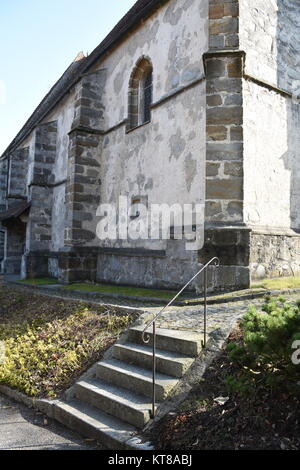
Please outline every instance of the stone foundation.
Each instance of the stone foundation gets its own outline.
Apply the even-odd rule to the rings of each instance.
[[[77,247],[78,248],[72,248],[65,252],[56,252],[58,253],[51,252],[49,256],[48,265],[49,275],[58,279],[59,282],[66,284],[73,282],[88,281],[96,282],[96,273],[98,249]]]
[[[43,277],[49,277],[48,262],[49,252],[45,252],[41,251],[42,252],[37,252],[26,254],[24,256],[24,274],[26,274],[26,277],[31,279]]]
[[[3,267],[4,273],[7,274],[19,275],[21,271],[21,265],[22,257],[24,252],[25,244],[25,236],[26,224],[25,224],[18,220],[13,222],[9,222],[5,223],[7,240],[6,246],[6,250],[4,254]]]
[[[217,268],[213,266],[208,269],[208,292],[216,292],[236,290],[250,287],[250,281],[265,278],[300,275],[300,235],[294,232],[282,234],[261,233],[246,227],[216,227],[206,229],[204,248],[197,253],[185,250],[184,241],[168,240],[166,250],[154,250],[90,247],[92,248],[75,247],[63,252],[51,252],[43,251],[25,254],[26,275],[30,278],[43,277],[50,277],[57,278],[60,283],[68,283],[82,281],[89,281],[141,287],[168,289],[179,289],[205,264],[214,257],[219,257],[221,265]],[[19,272],[21,256],[12,254],[5,262],[5,273],[13,274]],[[203,275],[191,285],[189,290],[203,293]]]
[[[205,230],[205,241],[203,249],[199,253],[199,263],[205,264],[214,257],[218,257],[220,261],[220,267],[216,269],[212,267],[208,269],[208,280],[209,290],[218,292],[221,291],[236,290],[250,287],[250,271],[249,267],[250,251],[250,228],[243,227],[213,227]]]
[[[102,249],[98,256],[97,277],[97,281],[110,283],[152,288],[173,289],[180,289],[200,268],[197,262],[197,257],[195,252],[185,250],[185,242],[181,240],[168,240],[166,250],[120,249]],[[196,284],[192,284],[190,290],[195,290]]]
[[[251,234],[250,253],[250,261],[251,279],[256,280],[266,278],[270,278],[286,276],[300,276],[300,235],[294,232],[289,234],[285,233],[269,234],[271,233],[261,233],[253,231]]]

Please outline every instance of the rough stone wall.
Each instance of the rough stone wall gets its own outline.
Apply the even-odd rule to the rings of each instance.
[[[209,282],[215,290],[234,289],[241,287],[248,287],[250,279],[249,264],[250,245],[249,230],[244,227],[244,196],[243,121],[243,97],[242,80],[244,68],[244,53],[239,50],[239,0],[209,0],[209,51],[203,56],[206,73],[206,181],[205,240],[204,247],[200,250],[198,259],[201,264],[206,264],[211,258],[218,256],[222,266],[216,270],[209,270]]]
[[[289,91],[293,88],[294,80],[299,80],[300,20],[299,16],[300,4],[300,0],[239,0],[240,6],[240,47],[247,53],[247,57],[245,69],[246,73],[262,79],[283,89]]]
[[[52,218],[53,184],[55,180],[55,176],[53,170],[56,157],[57,133],[57,121],[49,121],[38,126],[35,131],[28,185],[28,197],[31,202],[31,206],[26,229],[26,250],[23,269],[23,274],[31,277],[48,276],[48,257],[51,244],[52,226],[51,228]]]
[[[206,150],[206,221],[216,223],[233,222],[237,223],[243,221],[243,111],[242,90],[243,54],[238,52],[239,42],[239,1],[233,1],[209,0],[209,41],[210,48],[204,59],[206,70],[206,137],[207,141]]]
[[[87,279],[95,281],[96,273],[97,255],[87,247],[95,246],[96,232],[96,213],[100,198],[101,180],[100,176],[103,124],[103,105],[102,100],[105,72],[101,70],[93,73],[86,74],[77,85],[75,94],[74,117],[69,134],[68,158],[67,163],[67,178],[65,190],[64,248],[56,254],[52,253],[49,263],[50,272],[64,282]],[[62,207],[58,204],[54,204],[53,209],[58,217],[62,216]],[[64,189],[60,188],[55,191],[55,200],[60,196],[64,196]],[[61,243],[52,241],[52,249]]]
[[[297,97],[300,93],[299,83],[300,75],[300,0],[274,0],[267,2],[260,0],[240,0],[240,36],[241,48],[246,52],[245,75],[243,86],[244,114],[244,192],[245,222],[252,228],[251,243],[251,266],[252,276],[256,278],[298,274],[300,270],[299,234],[300,224],[300,105]]]
[[[240,0],[241,20],[241,46],[246,52],[244,94],[245,172],[245,221],[251,225],[263,227],[292,228],[298,230],[300,226],[300,216],[298,208],[300,203],[300,104],[295,101],[296,94],[300,94],[300,2],[287,0],[265,2],[261,0]],[[262,82],[268,83],[286,92],[282,93],[264,86]],[[247,76],[257,78],[261,83],[252,81]]]
[[[5,232],[4,228],[0,225],[0,273],[2,273],[2,263],[4,256],[4,248],[5,236]]]
[[[0,160],[0,211],[4,211],[6,208],[6,201],[7,179],[7,159],[4,159]],[[4,256],[5,229],[0,222],[0,272],[2,272],[2,263]]]
[[[57,123],[56,157],[53,167],[52,174],[54,175],[53,188],[52,215],[52,219],[51,224],[52,228],[50,250],[56,252],[64,247],[64,237],[66,213],[65,198],[65,191],[67,179],[68,168],[69,134],[74,120],[75,108],[75,90],[72,90],[68,95],[52,112],[46,120],[58,122]]]
[[[104,130],[102,152],[100,156],[101,189],[100,198],[102,203],[118,203],[119,196],[127,196],[129,204],[134,196],[148,201],[148,208],[153,203],[166,203],[170,205],[177,203],[205,203],[205,92],[203,54],[208,49],[208,0],[179,0],[168,2],[138,28],[103,61],[95,66],[106,70],[106,79],[103,96],[105,126]],[[175,241],[129,240],[106,241],[93,240],[99,247],[116,248],[114,254],[101,253],[98,257],[97,279],[130,284],[176,287],[188,280],[198,267],[197,253],[187,255],[188,261],[182,262],[179,247]],[[153,66],[153,104],[151,110],[151,122],[127,133],[126,126],[128,115],[128,96],[130,77],[135,66],[141,57],[147,57]],[[126,248],[148,252],[143,254],[123,255]],[[156,258],[156,250],[167,253],[164,257]]]
[[[206,222],[238,223],[243,221],[243,131],[242,82],[241,78],[242,74],[243,56],[238,54],[219,55],[218,53],[208,53],[205,59],[207,70],[207,128],[206,173]]]
[[[65,245],[72,246],[80,246],[95,243],[96,239],[96,210],[100,201],[100,162],[98,157],[101,152],[101,147],[102,139],[100,135],[96,135],[85,131],[75,130],[70,133],[69,160],[68,178],[66,190],[66,218]]]
[[[250,81],[245,81],[244,85],[245,153],[245,222],[255,226],[267,226],[300,230],[300,215],[299,211],[300,199],[300,104],[293,102],[292,98],[283,96],[275,91],[266,89]]]
[[[276,41],[278,21],[278,0],[239,0],[240,8],[240,48],[247,53],[245,68],[245,72],[253,75],[258,78],[263,78],[270,83],[277,84],[277,41]]]
[[[35,145],[34,160],[32,180],[29,184],[34,185],[49,185],[55,181],[55,177],[53,173],[53,167],[55,162],[56,156],[57,134],[57,121],[52,121],[41,124],[37,127],[35,133]]]
[[[68,173],[66,191],[66,213],[65,246],[78,246],[95,244],[96,234],[96,213],[100,200],[100,190],[101,186],[100,169],[103,125],[103,111],[102,94],[105,81],[105,72],[99,71],[84,76],[77,88],[75,106],[75,116],[69,136]]]
[[[6,223],[6,233],[5,254],[3,262],[4,268],[4,272],[7,274],[19,274],[21,269],[21,263],[25,248],[25,236],[26,224],[19,220],[17,220],[12,222]]]
[[[166,250],[145,250],[133,248],[121,251],[110,249],[103,250],[98,256],[97,280],[101,282],[115,283],[153,288],[167,288],[180,289],[191,278],[191,270],[197,271],[197,259],[194,252],[185,250],[185,242],[181,240],[168,240],[166,244]],[[203,280],[199,279],[191,285],[189,289],[193,290],[197,286],[200,290]]]
[[[25,147],[26,148],[17,149],[10,155],[9,160],[8,188],[7,197],[14,199],[26,199],[27,195],[27,190],[26,179],[28,166],[28,162],[29,148]]]
[[[209,48],[212,50],[227,50],[238,49],[239,45],[239,0],[209,0]]]
[[[8,162],[7,158],[5,159],[0,160],[0,209],[1,211],[5,210],[6,206],[7,183],[7,178]]]
[[[129,203],[134,195],[147,198],[148,203],[175,203],[204,202],[205,181],[203,177],[205,153],[205,89],[203,81],[204,73],[202,55],[207,49],[207,18],[208,8],[207,1],[181,0],[169,2],[146,21],[99,65],[107,70],[107,78],[103,97],[105,124],[105,133],[101,161],[101,203],[117,203],[120,195],[128,196]],[[153,105],[151,111],[151,122],[126,134],[126,122],[128,115],[128,92],[131,73],[141,56],[149,58],[153,66]],[[130,242],[130,244],[120,243],[113,246],[135,246],[152,249],[166,249],[165,242],[154,244],[150,241],[141,243]]]
[[[250,264],[253,281],[254,280],[273,277],[290,276],[296,276],[300,274],[300,237],[295,235],[287,234],[276,234],[252,232],[251,237],[251,249]]]

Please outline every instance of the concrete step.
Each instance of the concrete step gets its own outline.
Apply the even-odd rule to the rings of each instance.
[[[196,357],[200,354],[202,347],[201,341],[203,340],[203,335],[195,332],[157,328],[156,331],[156,345],[158,349],[170,351],[192,357]],[[142,326],[132,327],[129,331],[128,341],[133,343],[144,344],[142,338],[142,333],[145,327],[143,324]],[[147,332],[150,337],[150,341],[148,345],[152,346],[152,329],[150,328]]]
[[[70,402],[57,401],[54,406],[54,418],[62,424],[84,436],[95,439],[109,449],[118,450],[126,450],[126,441],[131,438],[136,432],[138,430],[131,425],[100,411],[93,407],[85,404],[77,400],[73,400]]]
[[[139,428],[143,428],[150,419],[150,413],[152,405],[147,397],[139,395],[130,391],[96,379],[90,379],[85,381],[80,381],[75,384],[75,391],[77,399],[93,406],[111,415],[121,419]]]
[[[109,449],[118,450],[127,450],[126,441],[132,438],[138,429],[126,423],[92,407],[76,400],[70,402],[56,401],[54,407],[54,418],[71,429],[89,438],[95,439]]]
[[[134,364],[147,369],[152,369],[153,363],[153,354],[151,346],[133,343],[126,343],[124,344],[115,344],[113,348],[113,354],[115,358],[130,364]],[[178,353],[156,349],[156,369],[157,371],[174,377],[181,378],[191,365],[195,359]]]
[[[102,361],[97,364],[96,373],[98,378],[113,384],[146,396],[151,398],[152,394],[152,371],[129,364],[113,359],[110,360]],[[165,399],[169,393],[176,384],[177,380],[170,376],[158,373],[156,375],[156,383],[155,388],[157,401],[161,401]]]

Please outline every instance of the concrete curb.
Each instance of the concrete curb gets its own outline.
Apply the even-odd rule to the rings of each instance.
[[[47,415],[48,417],[53,419],[53,406],[55,401],[50,400],[46,399],[41,399],[29,397],[23,393],[9,387],[5,385],[0,385],[0,393],[14,400],[19,403],[23,404],[29,408],[35,409]]]
[[[34,409],[44,414],[50,418],[56,421],[55,414],[55,407],[59,400],[37,399],[29,397],[22,393],[9,387],[4,385],[0,385],[0,393],[19,403],[23,404],[29,408]],[[121,446],[127,450],[155,450],[148,442],[142,442],[141,438],[137,436],[130,438],[124,442],[119,441]],[[80,434],[80,428],[76,431]]]

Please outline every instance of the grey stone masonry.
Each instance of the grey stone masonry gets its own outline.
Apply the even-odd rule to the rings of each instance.
[[[94,280],[96,275],[96,261],[87,252],[83,255],[76,252],[76,247],[85,247],[89,245],[96,245],[96,213],[100,200],[101,180],[100,176],[102,143],[103,139],[103,116],[102,91],[104,86],[105,72],[101,70],[95,73],[91,73],[83,77],[76,89],[75,116],[69,136],[68,171],[65,201],[66,205],[65,244],[66,248],[73,247],[75,251],[64,253],[59,258],[59,268],[60,276],[65,283],[75,279],[89,279]]]
[[[7,274],[19,274],[21,266],[21,260],[24,253],[25,243],[25,236],[26,224],[19,220],[17,220],[12,222],[8,222],[5,224],[6,228],[6,235],[8,242],[6,246],[4,261],[4,272]]]
[[[40,184],[42,185],[54,182],[53,167],[56,156],[57,134],[57,121],[45,123],[37,127],[35,137],[35,141],[34,160],[32,184]]]
[[[206,180],[206,220],[210,222],[219,222],[238,223],[243,221],[243,133],[242,82],[243,60],[244,56],[242,52],[208,52],[204,58],[206,68],[207,86],[207,127]]]
[[[209,45],[210,49],[218,49],[222,50],[227,49],[238,49],[239,45],[239,0],[209,0]]]
[[[209,0],[209,52],[203,55],[206,75],[206,90],[207,94],[206,103],[207,126],[206,131],[207,140],[206,149],[206,222],[217,224],[231,223],[238,224],[243,222],[243,106],[242,83],[244,64],[244,53],[238,50],[239,46],[238,36],[239,30],[239,1],[217,0]]]
[[[79,246],[95,240],[96,228],[95,224],[97,207],[100,201],[100,189],[101,185],[100,174],[100,162],[102,143],[103,113],[103,106],[101,101],[105,75],[103,71],[89,74],[83,77],[76,89],[75,116],[69,138],[68,173],[66,191],[66,209],[67,216],[65,234],[65,246]]]
[[[253,280],[262,279],[269,277],[296,276],[300,274],[300,264],[299,260],[300,248],[300,238],[299,234],[286,233],[286,234],[276,232],[272,234],[262,231],[258,232],[253,230],[251,234],[251,240],[250,247],[251,247],[250,264],[251,272]]]
[[[7,177],[8,159],[6,158],[1,160],[0,161],[0,212],[5,211],[6,207],[6,203],[7,181]],[[4,256],[4,250],[5,234],[5,230],[0,221],[0,272],[2,271],[3,265],[2,267],[2,263]]]
[[[57,122],[53,121],[48,123],[42,124],[36,129],[32,180],[30,184],[29,196],[32,203],[30,213],[27,246],[28,251],[45,250],[49,250],[51,238],[51,226],[53,189],[50,184],[54,182],[53,168],[56,156],[57,134]]]
[[[57,139],[57,121],[46,122],[37,127],[35,137],[35,143],[33,161],[33,169],[32,178],[29,188],[29,198],[31,201],[31,207],[27,227],[26,252],[25,257],[26,261],[25,266],[26,275],[30,277],[48,276],[48,260],[45,254],[50,250],[51,236],[53,189],[52,184],[55,179],[53,172],[54,165],[56,157]]]
[[[250,251],[250,245],[251,229],[242,226],[238,227],[215,227],[205,229],[205,241],[204,246],[199,253],[199,263],[204,264],[217,255],[221,262],[221,266],[216,269],[212,268],[208,268],[208,281],[213,290],[218,291],[234,290],[238,288],[248,288],[250,284],[250,271],[249,267]]]
[[[7,183],[7,176],[8,162],[8,158],[0,160],[0,210],[3,211],[6,209],[6,203]]]
[[[221,267],[217,270],[209,270],[209,281],[215,290],[230,290],[239,287],[248,287],[250,280],[249,260],[250,252],[250,230],[244,227],[243,201],[244,197],[243,190],[244,185],[243,176],[244,172],[243,153],[244,146],[243,123],[243,88],[242,84],[244,67],[245,55],[239,48],[239,1],[217,0],[209,0],[209,51],[203,56],[206,75],[206,176],[205,242],[203,248],[199,253],[199,262],[204,264],[215,256],[220,257]]]
[[[101,185],[100,174],[100,160],[102,141],[101,135],[79,130],[75,130],[70,132],[68,167],[68,174],[66,190],[66,213],[65,246],[82,246],[89,242],[94,242],[96,235],[96,212],[100,199],[100,189]]]
[[[4,255],[4,249],[5,233],[4,228],[0,226],[0,273],[1,271],[1,263],[3,259]]]
[[[89,73],[82,77],[81,81],[77,86],[76,93],[74,122],[73,120],[72,129],[79,127],[88,128],[96,130],[102,130],[104,125],[104,107],[102,101],[102,95],[105,82],[105,78],[106,74],[105,70],[100,70],[93,73]]]
[[[206,71],[207,105],[207,147],[206,180],[206,222],[221,222],[240,223],[243,219],[243,115],[242,78],[244,58],[244,54],[239,51],[239,1],[217,0],[209,0],[209,52],[203,56]]]
[[[27,183],[26,185],[27,177],[28,160],[29,152],[29,148],[25,147],[14,151],[10,154],[9,161],[8,187],[7,196],[8,198],[21,199],[26,199],[27,195]]]

